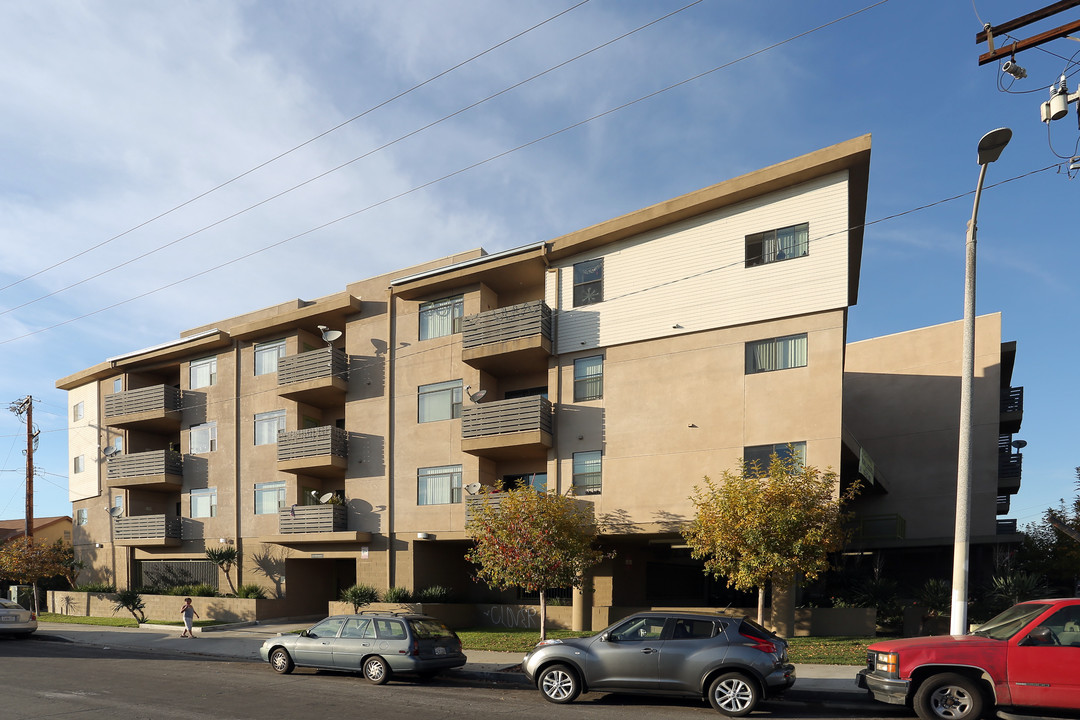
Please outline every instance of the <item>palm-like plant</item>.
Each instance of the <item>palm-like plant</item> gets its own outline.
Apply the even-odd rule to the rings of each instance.
[[[341,594],[341,601],[352,604],[354,609],[354,613],[359,613],[359,607],[375,602],[378,602],[380,598],[380,593],[375,587],[363,584],[356,584],[343,590]]]
[[[145,609],[145,603],[138,592],[132,589],[128,589],[117,592],[116,597],[115,610],[125,609],[131,613],[138,623],[144,623],[146,620],[143,610]]]
[[[232,594],[236,596],[236,590],[230,575],[231,570],[235,564],[239,562],[241,556],[239,550],[232,545],[218,547],[208,548],[205,551],[206,558],[217,565],[224,573]]]
[[[1042,577],[1031,573],[1018,571],[1002,575],[997,575],[992,578],[988,594],[995,599],[1011,605],[1027,600],[1040,598],[1049,594],[1049,589]]]

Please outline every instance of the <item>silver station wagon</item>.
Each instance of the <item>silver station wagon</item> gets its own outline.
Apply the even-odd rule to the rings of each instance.
[[[630,616],[590,638],[544,640],[523,658],[523,671],[550,703],[571,703],[581,692],[596,691],[685,696],[707,699],[716,710],[728,716],[745,716],[754,710],[762,698],[777,695],[795,683],[795,668],[787,662],[787,642],[748,619],[705,614],[651,612]]]
[[[411,674],[427,680],[441,671],[462,666],[467,662],[458,636],[444,624],[433,617],[417,614],[369,611],[354,615],[339,615],[329,617],[297,635],[282,635],[266,640],[260,648],[260,655],[278,673],[290,673],[296,666],[358,672],[373,684],[383,684],[396,674]]]
[[[5,599],[0,599],[0,635],[7,635],[22,639],[29,638],[38,626],[36,615],[31,611],[24,608],[16,602]]]

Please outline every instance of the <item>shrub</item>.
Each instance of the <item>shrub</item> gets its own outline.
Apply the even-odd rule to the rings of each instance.
[[[88,583],[76,586],[73,590],[78,592],[99,593],[115,593],[116,589],[115,585],[108,583],[100,582],[102,583]]]
[[[238,598],[259,599],[266,599],[266,592],[262,587],[254,583],[249,583],[247,584],[242,584],[237,588],[236,595]]]
[[[157,589],[157,594],[168,595],[172,596],[215,597],[218,595],[216,588],[207,584],[190,584],[188,585],[178,585],[170,587]]]
[[[407,588],[401,587],[391,587],[386,592],[384,596],[384,601],[388,603],[407,603],[411,601],[411,593]]]
[[[362,584],[356,584],[343,590],[340,597],[341,601],[352,604],[354,609],[354,613],[358,613],[361,606],[367,605],[379,601],[380,597],[379,591],[373,586]]]
[[[938,578],[932,578],[927,580],[917,595],[917,603],[927,609],[929,616],[945,615],[951,608],[951,585],[948,581]]]
[[[439,585],[434,585],[418,591],[415,595],[415,600],[422,603],[425,602],[434,603],[447,601],[452,589]]]
[[[138,623],[144,623],[146,619],[144,614],[145,604],[139,593],[135,590],[127,589],[118,592],[114,609],[119,610],[124,609],[129,611]]]

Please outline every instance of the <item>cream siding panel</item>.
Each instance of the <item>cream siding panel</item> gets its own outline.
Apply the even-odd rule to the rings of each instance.
[[[101,425],[99,414],[98,385],[95,381],[87,384],[68,391],[67,417],[69,424],[69,448],[67,470],[69,481],[69,500],[73,502],[100,495],[102,486],[101,477],[104,471],[103,456],[99,450],[98,429]],[[84,405],[84,413],[82,419],[77,421],[72,420],[74,407],[81,401]],[[74,473],[74,458],[80,455],[84,456],[84,470],[80,473]]]
[[[848,287],[847,172],[841,172],[622,241],[559,263],[557,273],[549,273],[546,291],[549,304],[560,309],[557,326],[558,353],[613,345],[846,307]],[[745,268],[745,237],[749,234],[809,222],[809,252],[808,256],[751,268]],[[573,308],[573,263],[599,257],[604,257],[604,303]]]

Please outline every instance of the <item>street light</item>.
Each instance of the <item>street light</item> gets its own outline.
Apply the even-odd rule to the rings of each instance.
[[[983,184],[988,164],[996,161],[1011,138],[1013,132],[1008,128],[999,128],[984,135],[979,141],[977,161],[980,167],[971,220],[967,225],[966,244],[964,314],[958,465],[950,634],[955,635],[967,634],[967,610],[968,566],[970,528],[972,429],[972,388],[974,376],[975,334],[976,223]]]

